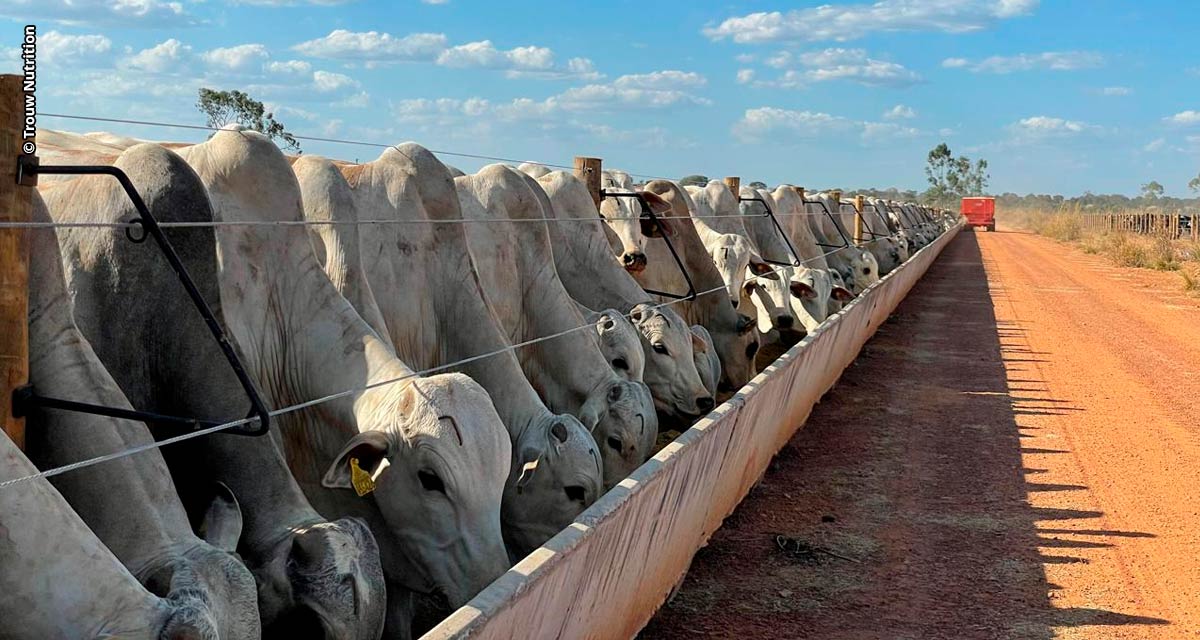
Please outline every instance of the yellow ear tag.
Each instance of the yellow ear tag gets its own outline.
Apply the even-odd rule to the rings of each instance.
[[[370,475],[360,467],[358,458],[350,458],[351,478],[351,483],[358,496],[362,497],[374,491],[376,487],[375,482]]]

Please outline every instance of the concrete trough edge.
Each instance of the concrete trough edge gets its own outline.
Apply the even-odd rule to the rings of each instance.
[[[580,515],[576,521],[521,561],[424,636],[425,640],[480,638],[630,638],[640,630],[682,580],[693,557],[763,475],[771,459],[797,431],[822,395],[831,388],[869,339],[962,228],[961,222],[871,287],[756,376],[736,394],[664,448]]]

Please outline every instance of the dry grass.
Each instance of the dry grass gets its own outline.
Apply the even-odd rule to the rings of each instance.
[[[1138,234],[1122,231],[1100,231],[1088,228],[1082,214],[1073,210],[1062,210],[1055,212],[1033,210],[1009,212],[1003,217],[1010,223],[1062,242],[1073,243],[1089,254],[1104,256],[1117,266],[1179,272],[1184,280],[1183,289],[1200,293],[1200,244],[1189,240],[1173,240],[1165,234]]]

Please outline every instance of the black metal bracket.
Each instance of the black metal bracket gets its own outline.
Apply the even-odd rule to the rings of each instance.
[[[691,278],[671,240],[668,232],[659,217],[654,214],[645,198],[641,192],[612,192],[602,189],[600,193],[601,199],[620,197],[633,198],[637,199],[641,206],[640,220],[643,226],[648,224],[654,227],[666,244],[677,266],[688,285],[688,292],[682,295],[648,289],[644,289],[647,293],[677,300],[695,300],[697,296],[696,290]]]
[[[130,221],[143,231],[139,237],[133,234],[134,227],[126,227],[126,236],[133,242],[144,242],[147,236],[152,237],[180,281],[238,379],[251,404],[250,416],[256,416],[258,421],[228,428],[227,433],[261,437],[270,431],[270,413],[229,339],[201,294],[172,245],[125,173],[116,167],[100,165],[40,165],[36,156],[19,156],[16,177],[18,184],[35,184],[38,174],[67,175],[108,175],[116,178],[140,216]],[[12,402],[14,416],[26,415],[32,407],[40,407],[171,425],[191,430],[197,430],[218,426],[221,422],[96,405],[40,396],[31,387],[27,386],[14,391]]]
[[[822,199],[816,199],[810,200],[804,199],[801,201],[805,204],[819,204],[824,211],[826,215],[833,223],[843,241],[843,245],[831,245],[817,242],[816,245],[823,248],[836,250],[850,247],[851,243],[845,234],[841,224],[834,218],[832,213]]]
[[[788,250],[792,257],[792,262],[788,262],[774,261],[762,256],[763,261],[780,266],[785,266],[800,267],[802,263],[790,240],[775,216],[770,206],[763,197],[743,197],[739,195],[738,198],[739,203],[744,202],[758,202],[762,204],[765,210],[764,217],[769,217],[775,227],[786,244]]]
[[[862,212],[859,210],[859,215],[862,220],[862,224],[867,234],[876,239],[886,237],[887,237],[891,234],[880,234],[873,231],[867,221],[866,217],[862,216]],[[879,211],[874,203],[863,202],[863,209],[869,206],[879,216]]]

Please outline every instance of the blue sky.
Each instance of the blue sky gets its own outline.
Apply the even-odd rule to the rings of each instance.
[[[599,155],[608,167],[671,177],[694,173],[809,186],[923,188],[926,151],[943,140],[956,152],[990,160],[993,191],[1078,194],[1084,191],[1133,194],[1151,178],[1164,184],[1168,195],[1187,196],[1186,183],[1200,171],[1200,13],[1193,2],[1090,0],[881,0],[875,3],[741,2],[526,2],[315,0],[117,0],[7,0],[0,8],[4,58],[15,61],[22,24],[35,23],[41,33],[38,94],[40,111],[202,124],[194,105],[197,88],[242,89],[267,103],[292,132],[386,143],[414,140],[430,148],[569,164],[573,155]],[[102,130],[155,139],[196,140],[197,133],[42,118],[40,126],[80,131]],[[378,154],[374,149],[306,142],[305,152],[363,161]],[[473,171],[481,161],[446,156],[445,161]]]

